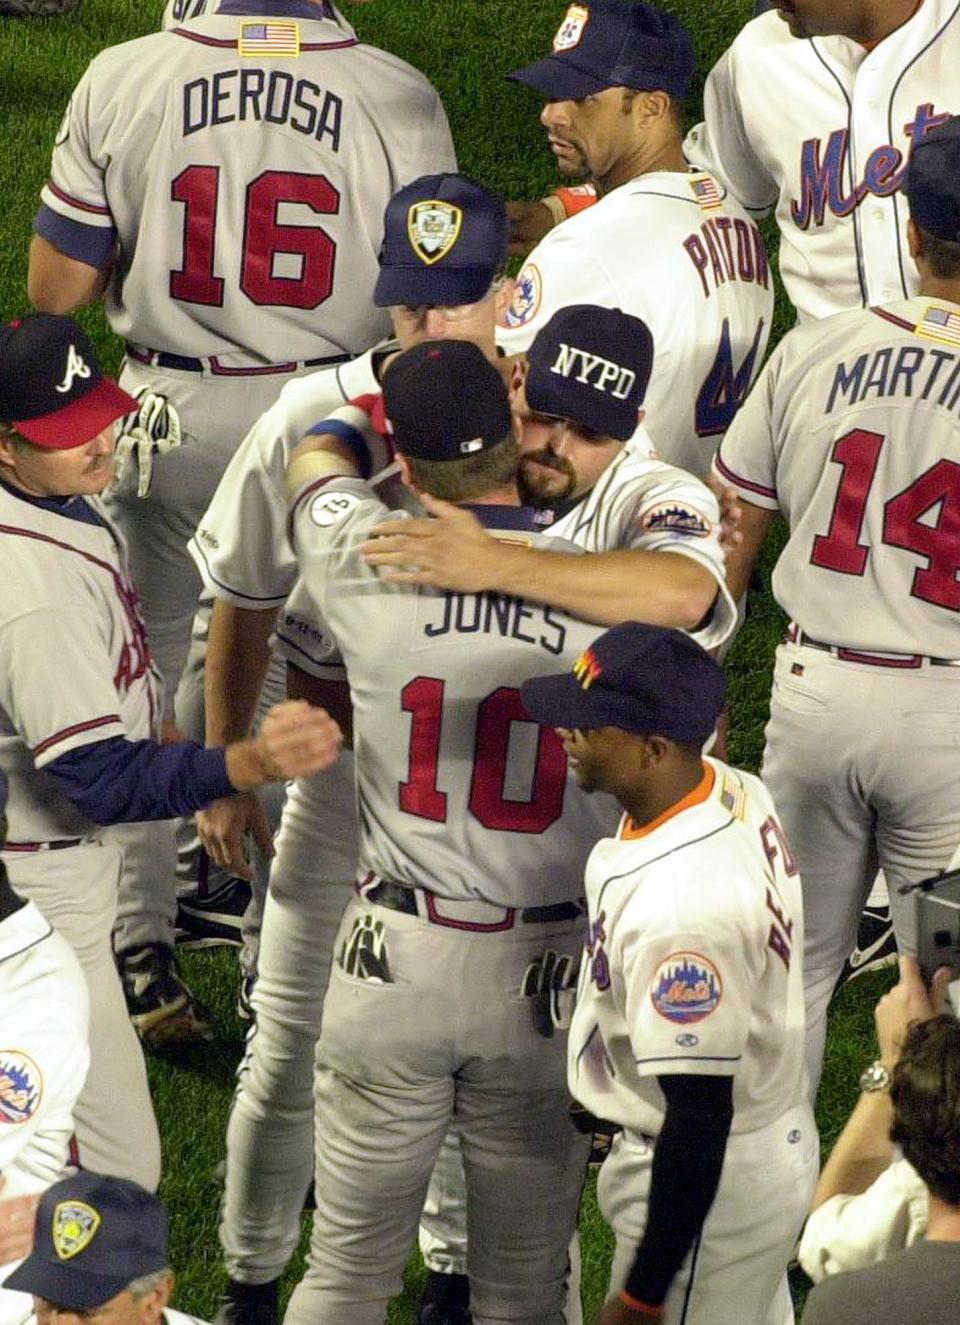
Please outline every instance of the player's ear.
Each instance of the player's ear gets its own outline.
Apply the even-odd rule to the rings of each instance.
[[[911,258],[915,261],[923,255],[923,245],[921,231],[911,216],[908,220],[907,233],[908,247]]]

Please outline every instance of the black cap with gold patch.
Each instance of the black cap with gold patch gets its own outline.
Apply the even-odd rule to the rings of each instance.
[[[507,216],[503,200],[487,188],[457,173],[423,176],[396,193],[387,205],[384,220],[385,234],[380,256],[380,271],[373,298],[379,307],[406,305],[458,306],[478,302],[487,294],[496,275],[505,267],[507,255]]]
[[[83,1171],[48,1187],[38,1206],[34,1250],[4,1282],[5,1288],[39,1296],[64,1308],[87,1310],[100,1307],[124,1291],[133,1279],[165,1269],[168,1263],[168,1217],[161,1200],[132,1181]]]

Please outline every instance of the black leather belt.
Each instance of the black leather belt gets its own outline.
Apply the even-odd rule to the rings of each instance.
[[[382,880],[361,894],[364,900],[410,915],[419,915],[416,890],[389,880]],[[583,908],[577,902],[569,901],[538,907],[525,908],[516,912],[521,923],[556,923],[575,920],[583,914]],[[504,911],[508,912],[512,909],[504,907]]]
[[[166,352],[139,348],[127,343],[127,353],[133,360],[156,367],[199,373],[207,371],[226,376],[256,375],[294,371],[300,367],[321,367],[347,362],[352,356],[345,354],[315,358],[299,361],[293,361],[259,367],[252,365],[245,368],[232,368],[219,365],[215,355],[208,360]]]

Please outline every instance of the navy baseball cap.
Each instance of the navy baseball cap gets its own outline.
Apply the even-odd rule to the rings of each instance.
[[[397,450],[411,457],[433,461],[461,460],[500,444],[511,432],[511,417],[506,387],[501,376],[476,345],[463,340],[425,341],[395,358],[383,379],[384,408],[393,430],[393,439]]]
[[[914,146],[908,163],[904,185],[912,218],[921,229],[945,241],[960,243],[960,116],[955,116],[931,130]]]
[[[705,740],[713,730],[723,706],[726,682],[721,668],[700,645],[680,630],[628,621],[605,632],[580,656],[570,673],[532,678],[521,685],[521,701],[532,718],[543,725],[585,730],[608,726],[643,735],[658,734],[680,742],[693,743]]]
[[[695,54],[691,34],[676,17],[640,0],[594,0],[590,3],[570,4],[553,41],[552,54],[507,76],[511,79],[529,85],[551,100],[577,100],[614,86],[623,86],[640,90],[665,90],[671,97],[683,99],[688,93],[695,68]]]
[[[585,304],[568,306],[555,313],[534,339],[527,352],[528,368],[524,386],[527,402],[535,412],[566,418],[606,436],[626,441],[638,427],[638,414],[650,378],[654,351],[651,330],[641,319],[616,310]]]
[[[385,232],[380,257],[380,273],[375,287],[374,303],[381,307],[402,304],[448,306],[468,304],[480,301],[506,263],[508,225],[505,205],[500,197],[483,186],[459,174],[451,173],[422,177],[397,192],[388,203],[384,218]]]
[[[70,449],[88,442],[115,420],[139,408],[138,402],[103,374],[90,337],[72,318],[38,312],[0,327],[0,418],[37,446],[53,450]]]
[[[87,1310],[99,1307],[124,1291],[133,1279],[165,1269],[168,1264],[168,1217],[161,1200],[132,1181],[88,1172],[79,1172],[50,1186],[42,1196],[38,1209],[34,1247],[29,1257],[3,1282],[5,1288],[35,1295],[64,1307]]]

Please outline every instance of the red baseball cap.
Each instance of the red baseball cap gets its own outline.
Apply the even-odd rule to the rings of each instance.
[[[103,374],[90,338],[72,318],[38,312],[0,327],[0,417],[31,442],[48,450],[67,450],[87,443],[115,420],[140,408],[136,400]]]

